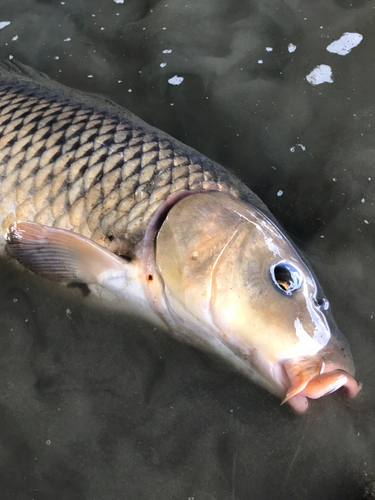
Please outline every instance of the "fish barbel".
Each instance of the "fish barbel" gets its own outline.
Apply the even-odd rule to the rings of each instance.
[[[19,63],[4,62],[0,66],[0,219],[8,253],[34,272],[66,282],[85,282],[95,289],[99,285],[122,297],[124,307],[168,329],[178,337],[217,353],[298,411],[303,413],[308,405],[307,398],[317,398],[344,387],[351,398],[361,389],[354,378],[354,366],[349,347],[331,318],[328,304],[311,270],[256,195],[224,168],[104,98],[72,90]]]

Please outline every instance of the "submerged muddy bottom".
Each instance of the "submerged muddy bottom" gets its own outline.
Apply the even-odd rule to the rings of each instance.
[[[98,301],[83,297],[80,290],[56,290],[56,286],[21,270],[19,266],[1,265],[4,282],[1,293],[1,358],[2,374],[0,388],[2,399],[0,418],[4,466],[0,476],[0,482],[9,497],[27,498],[26,493],[33,494],[32,498],[90,499],[141,498],[247,498],[250,491],[252,498],[362,498],[367,484],[371,487],[372,446],[368,442],[372,417],[360,412],[366,402],[360,395],[355,402],[348,401],[341,393],[313,402],[307,416],[296,416],[278,400],[233,371],[224,364],[194,349],[170,339],[164,332],[110,310],[102,310]]]
[[[153,499],[175,498],[200,500],[284,498],[357,499],[375,497],[375,427],[373,422],[375,341],[373,336],[375,292],[373,251],[374,195],[374,139],[373,94],[375,72],[370,60],[374,40],[372,3],[329,1],[317,7],[306,2],[222,3],[217,0],[167,3],[77,1],[12,1],[3,2],[0,17],[0,56],[19,59],[68,85],[106,95],[147,121],[231,169],[263,199],[310,261],[330,301],[338,325],[350,343],[363,391],[352,401],[339,392],[311,403],[309,412],[302,417],[216,359],[180,343],[146,323],[108,309],[78,289],[68,289],[28,273],[6,259],[0,261],[0,370],[0,489],[3,498],[46,500]],[[364,38],[344,56],[326,49],[346,32],[361,34]],[[306,77],[319,67],[312,85]]]

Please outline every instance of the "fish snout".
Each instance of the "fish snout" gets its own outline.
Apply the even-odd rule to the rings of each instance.
[[[311,360],[307,363],[305,362],[293,364],[289,362],[283,364],[291,385],[286,394],[281,404],[287,402],[299,413],[304,412],[308,407],[308,399],[317,399],[334,392],[342,387],[346,388],[347,397],[354,398],[362,388],[362,384],[358,384],[354,377],[344,370],[340,368],[331,369],[325,372],[326,367],[323,361],[318,360]]]
[[[338,369],[331,372],[324,373],[313,378],[309,382],[303,392],[306,397],[313,399],[318,399],[318,398],[332,393],[342,387],[346,387],[347,395],[351,398],[355,397],[361,388],[361,384],[358,384],[353,377],[343,370]]]

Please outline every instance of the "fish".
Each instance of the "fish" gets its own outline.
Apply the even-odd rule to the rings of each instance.
[[[67,88],[44,74],[13,60],[0,63],[0,196],[1,252],[14,258],[31,271],[64,283],[85,283],[96,293],[106,289],[120,298],[123,309],[168,330],[176,338],[218,355],[299,413],[305,412],[311,399],[317,399],[343,387],[349,397],[355,397],[362,387],[355,379],[355,368],[349,345],[334,322],[328,302],[311,268],[258,196],[225,168],[149,124],[106,98]]]

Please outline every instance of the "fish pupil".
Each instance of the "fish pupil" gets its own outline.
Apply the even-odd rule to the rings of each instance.
[[[290,283],[289,283],[285,281],[277,280],[278,285],[283,289],[286,291],[288,291],[290,287]]]
[[[301,274],[299,270],[291,264],[286,262],[281,262],[276,265],[272,266],[270,270],[272,279],[277,288],[289,295],[296,290],[301,287],[302,281]]]

